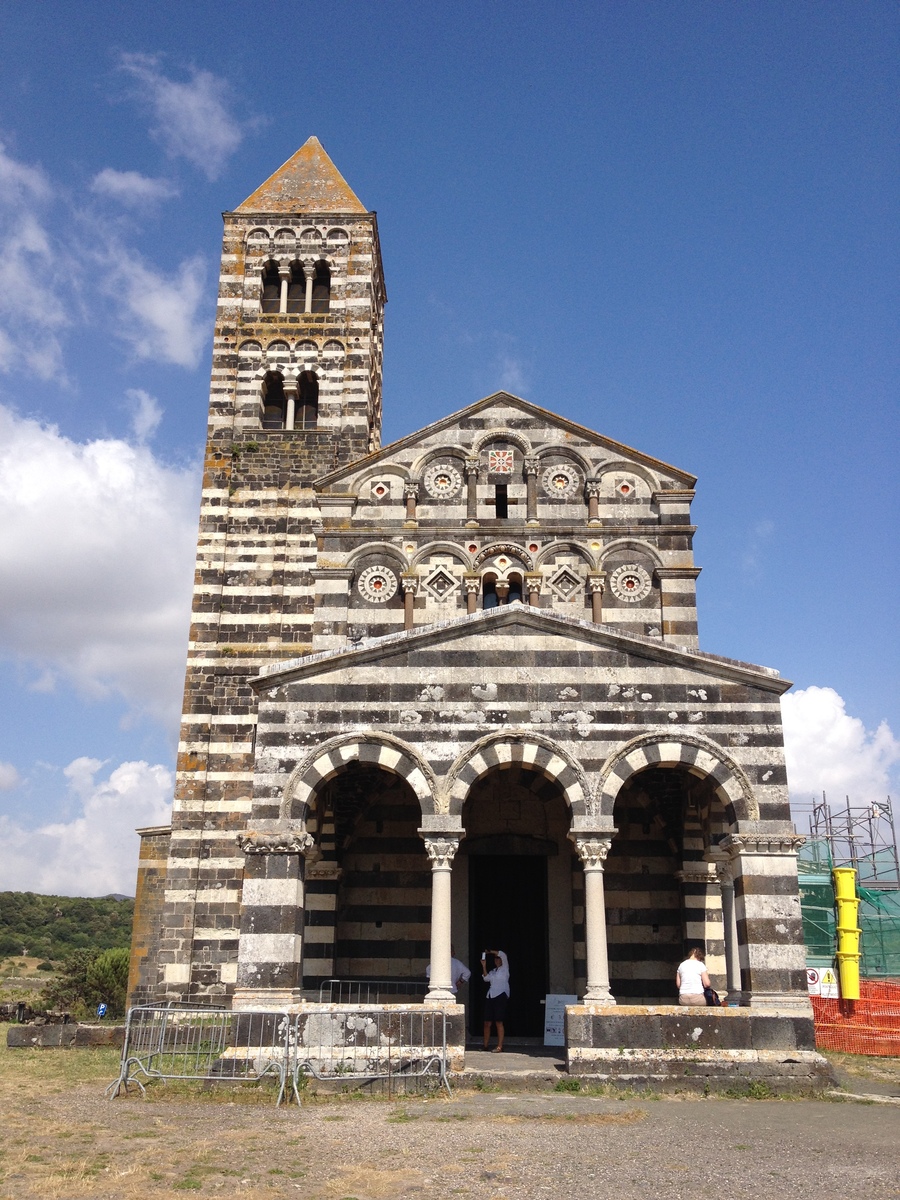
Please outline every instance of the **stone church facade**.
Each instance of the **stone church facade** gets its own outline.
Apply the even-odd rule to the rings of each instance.
[[[450,948],[473,961],[485,946],[502,945],[510,955],[514,993],[511,1033],[537,1035],[546,993],[579,995],[572,1015],[675,1004],[674,969],[689,944],[703,943],[715,985],[743,1009],[797,1020],[793,1044],[812,1048],[793,830],[788,805],[779,698],[789,685],[777,672],[699,650],[690,508],[695,480],[690,474],[505,392],[489,396],[386,447],[380,445],[384,286],[376,216],[362,205],[314,138],[225,220],[192,620],[172,828],[143,830],[130,996],[136,1004],[176,999],[264,1008],[302,1006],[325,980],[421,981],[431,965],[427,1003],[452,1006]],[[477,1028],[481,989],[473,988],[468,1009]]]

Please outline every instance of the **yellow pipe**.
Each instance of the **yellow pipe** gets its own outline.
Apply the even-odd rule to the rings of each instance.
[[[859,940],[861,931],[858,927],[858,917],[859,901],[856,895],[856,872],[854,868],[833,868],[834,889],[837,909],[837,933],[838,939],[837,956],[841,988],[841,995],[844,1000],[856,1000],[860,999]]]

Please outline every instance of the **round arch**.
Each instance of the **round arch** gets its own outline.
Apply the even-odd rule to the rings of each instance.
[[[661,490],[658,477],[650,470],[641,464],[622,459],[618,460],[608,460],[597,464],[595,468],[595,478],[602,479],[605,475],[617,472],[625,472],[642,478],[652,492]]]
[[[729,822],[733,825],[742,820],[759,820],[759,807],[751,785],[742,768],[718,746],[702,738],[685,734],[668,735],[661,733],[644,735],[624,744],[609,757],[601,770],[597,783],[595,808],[599,815],[611,817],[616,798],[624,784],[636,773],[649,767],[683,767],[691,774],[700,778],[711,778],[715,783],[715,792],[724,805]]]
[[[360,559],[376,555],[383,556],[405,573],[409,567],[408,558],[397,547],[388,543],[371,542],[357,548],[348,555],[344,563],[347,568],[355,568],[356,564]]]
[[[451,556],[468,570],[472,564],[472,556],[459,544],[446,541],[435,541],[422,546],[416,551],[411,560],[411,565],[413,569],[423,563],[425,559],[434,554],[446,554]]]
[[[412,479],[409,469],[401,464],[393,461],[386,461],[369,467],[356,475],[350,489],[352,495],[362,495],[362,490],[371,480],[380,478],[384,475],[392,475],[401,479],[405,483]]]
[[[389,733],[351,734],[330,739],[314,749],[290,776],[283,795],[280,813],[281,820],[306,821],[314,808],[314,799],[317,789],[354,761],[383,769],[403,779],[412,789],[419,801],[423,814],[429,815],[435,812],[436,781],[431,769],[407,743]]]
[[[450,815],[461,816],[464,803],[473,784],[492,769],[513,764],[530,768],[559,784],[567,805],[573,814],[582,815],[586,812],[589,790],[585,775],[580,763],[549,738],[531,731],[511,731],[507,730],[483,737],[460,755],[449,771],[446,783],[446,792]]]
[[[596,566],[595,558],[586,547],[575,542],[559,540],[555,541],[544,547],[536,557],[536,566],[539,568],[546,565],[555,554],[566,553],[575,554],[593,570]]]
[[[504,428],[488,430],[473,441],[472,448],[472,456],[479,454],[484,446],[494,441],[505,441],[517,446],[523,453],[529,455],[533,452],[531,441],[520,432]]]
[[[410,477],[420,481],[427,467],[434,461],[445,460],[455,463],[460,471],[464,476],[466,453],[465,449],[457,446],[439,446],[428,450],[415,460],[410,468]]]
[[[518,558],[528,571],[533,571],[533,558],[523,547],[513,543],[493,543],[482,548],[474,557],[473,564],[475,568],[480,568],[485,561],[492,557],[503,555]]]
[[[543,463],[544,459],[555,457],[563,458],[573,462],[584,474],[587,479],[591,476],[593,469],[591,462],[577,450],[567,445],[555,445],[551,442],[535,447],[533,454]]]
[[[599,557],[599,563],[601,567],[613,556],[624,551],[642,554],[651,560],[655,566],[663,566],[663,560],[658,551],[648,543],[642,542],[632,538],[622,538],[613,541],[604,546]]]

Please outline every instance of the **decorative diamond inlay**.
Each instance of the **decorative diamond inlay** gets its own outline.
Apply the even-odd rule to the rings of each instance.
[[[454,595],[459,590],[459,580],[445,568],[440,566],[424,581],[423,588],[439,601],[445,601]]]
[[[550,588],[561,600],[570,601],[576,593],[583,589],[583,582],[576,572],[567,566],[563,566],[547,581]]]
[[[514,453],[511,449],[490,449],[488,452],[488,469],[490,473],[511,475],[513,473]]]

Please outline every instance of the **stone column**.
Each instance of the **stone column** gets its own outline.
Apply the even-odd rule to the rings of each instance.
[[[418,586],[418,577],[413,574],[405,574],[400,577],[404,600],[404,629],[408,630],[414,627],[414,604]]]
[[[498,579],[495,583],[495,587],[499,605],[503,605],[507,603],[510,586],[508,581]]]
[[[797,851],[806,839],[794,833],[774,833],[742,830],[724,837],[719,846],[731,856],[734,878],[736,923],[741,973],[741,987],[744,1003],[756,1008],[780,1009],[807,1016],[811,1009],[806,980],[806,961],[797,872]]]
[[[585,487],[585,493],[588,503],[588,524],[599,524],[599,501],[601,485],[600,480],[587,480]]]
[[[279,266],[280,291],[279,310],[281,314],[287,313],[288,290],[290,279],[290,268],[285,266]]]
[[[738,954],[738,940],[734,893],[734,874],[731,856],[716,847],[709,851],[709,858],[715,868],[721,891],[726,972],[727,997],[730,1003],[742,1003],[740,964]]]
[[[419,492],[419,486],[417,482],[406,482],[404,485],[404,495],[406,507],[405,524],[417,524],[417,500]]]
[[[526,575],[526,588],[528,599],[528,605],[537,607],[540,605],[540,597],[543,579],[542,575],[538,573]]]
[[[242,890],[237,982],[233,1005],[236,1010],[298,1002],[301,997],[304,917],[304,865],[306,860],[315,861],[320,854],[313,838],[307,831],[286,829],[273,832],[244,832],[238,836],[239,845],[246,857]]]
[[[587,585],[591,596],[592,618],[593,623],[602,623],[603,614],[602,605],[602,599],[605,588],[606,572],[587,574]]]
[[[305,295],[304,312],[308,314],[312,312],[312,296],[315,277],[315,265],[312,263],[304,263],[305,283]]]
[[[458,849],[461,838],[458,834],[427,835],[421,831],[432,870],[431,970],[426,1002],[455,1003],[456,998],[452,990],[451,959],[451,873],[453,859]]]
[[[537,457],[532,455],[526,455],[524,461],[524,467],[526,478],[526,523],[532,525],[538,525],[537,506],[537,479],[539,467],[539,461]]]
[[[284,426],[285,430],[293,430],[295,426],[296,405],[298,397],[299,387],[297,381],[285,381],[284,386],[284,391],[286,402],[285,422]]]
[[[575,836],[573,840],[584,867],[585,883],[585,934],[587,965],[587,986],[584,998],[584,1003],[616,1004],[610,991],[603,870],[603,866],[611,845],[611,837]]]
[[[480,576],[474,575],[465,575],[463,579],[466,594],[467,610],[467,614],[472,614],[476,612],[479,592],[481,587],[481,581]]]
[[[467,481],[467,526],[477,526],[477,487],[479,468],[479,460],[475,458],[466,458],[465,463],[465,469]]]

